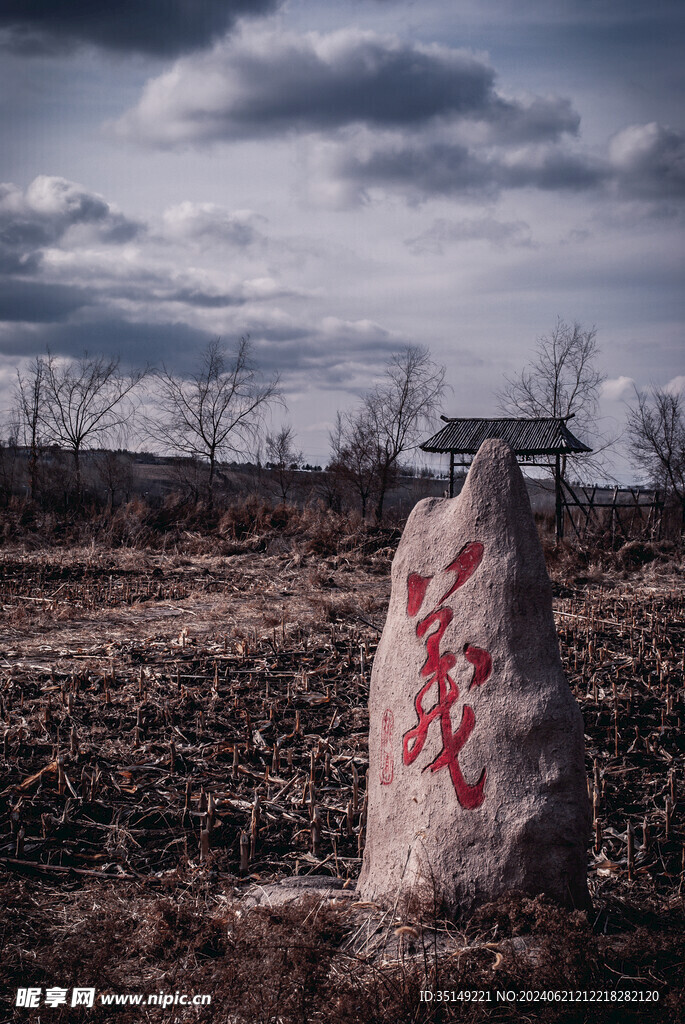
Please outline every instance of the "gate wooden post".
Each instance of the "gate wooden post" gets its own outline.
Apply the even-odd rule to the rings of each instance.
[[[557,545],[563,538],[564,529],[561,484],[561,473],[560,456],[557,454],[555,458],[555,495],[556,517],[556,525],[555,536]]]

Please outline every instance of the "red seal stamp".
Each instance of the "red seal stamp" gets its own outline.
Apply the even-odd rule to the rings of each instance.
[[[391,709],[386,709],[383,714],[381,724],[380,776],[381,785],[391,785],[394,775],[394,761],[392,747],[394,724],[394,717]]]

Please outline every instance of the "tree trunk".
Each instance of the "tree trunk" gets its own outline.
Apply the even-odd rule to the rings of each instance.
[[[289,483],[287,477],[287,472],[284,466],[280,466],[278,471],[279,475],[279,487],[281,494],[281,503],[285,506],[287,501],[287,497],[289,489]]]
[[[208,485],[208,503],[210,510],[213,506],[213,501],[214,493],[213,495],[215,470],[215,456],[210,454]]]
[[[76,494],[76,499],[77,505],[80,505],[82,497],[82,482],[80,456],[80,451],[77,445],[73,450],[75,474]]]
[[[29,458],[29,489],[30,499],[33,503],[35,499],[37,490],[37,468],[38,456],[35,444],[32,441]]]
[[[389,468],[388,464],[385,464],[382,469],[380,474],[379,491],[375,512],[375,519],[378,524],[382,521],[384,501],[388,485],[389,472]]]

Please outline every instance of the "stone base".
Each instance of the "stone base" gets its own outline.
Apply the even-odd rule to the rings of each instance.
[[[312,897],[328,902],[341,900],[351,902],[359,897],[356,889],[352,884],[345,889],[345,880],[328,876],[307,875],[285,878],[279,881],[263,885],[255,884],[248,889],[244,898],[249,906],[258,906],[273,907],[294,904],[305,898]]]

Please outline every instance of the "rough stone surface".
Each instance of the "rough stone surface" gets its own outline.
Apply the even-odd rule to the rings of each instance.
[[[510,890],[547,894],[568,907],[589,907],[586,873],[589,817],[582,716],[563,674],[552,610],[552,592],[523,477],[507,443],[489,439],[476,456],[461,494],[455,499],[427,499],[417,504],[408,521],[392,566],[392,590],[387,620],[374,662],[370,698],[370,762],[367,836],[359,896],[390,905],[407,898],[430,899],[453,916]]]
[[[342,902],[351,901],[359,897],[353,885],[346,888],[345,880],[326,876],[296,876],[283,879],[277,882],[250,886],[243,898],[246,906],[279,906],[300,903],[303,898],[316,897],[324,903],[332,903],[337,906]]]

